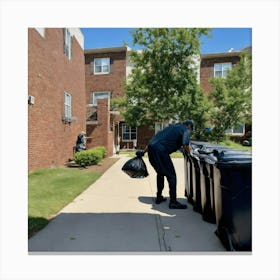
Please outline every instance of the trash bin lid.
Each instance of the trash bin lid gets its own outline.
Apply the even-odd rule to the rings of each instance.
[[[217,156],[218,161],[224,161],[222,162],[228,161],[226,162],[233,161],[252,161],[252,155],[246,154],[228,154],[230,155],[225,155],[218,157]]]
[[[241,169],[245,170],[253,168],[252,167],[252,160],[248,158],[238,158],[234,159],[232,158],[230,159],[221,161],[217,161],[215,164],[215,166],[219,169]]]

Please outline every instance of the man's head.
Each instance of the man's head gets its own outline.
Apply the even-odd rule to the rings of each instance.
[[[189,129],[192,131],[194,126],[193,122],[190,120],[186,120],[183,124]]]

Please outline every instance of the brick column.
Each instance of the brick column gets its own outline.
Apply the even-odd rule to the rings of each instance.
[[[95,125],[88,125],[87,128],[87,136],[91,137],[87,144],[88,149],[89,148],[93,148],[97,146],[103,146],[106,148],[107,152],[107,156],[112,156],[113,154],[113,139],[114,133],[110,128],[110,113],[109,109],[110,107],[108,99],[98,99],[97,102],[97,124]]]

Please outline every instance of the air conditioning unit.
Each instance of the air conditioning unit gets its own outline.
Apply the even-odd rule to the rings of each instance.
[[[65,123],[69,123],[76,122],[77,121],[77,117],[70,117],[62,116],[62,121]]]
[[[35,97],[30,95],[28,97],[28,104],[30,105],[34,105],[35,103]]]

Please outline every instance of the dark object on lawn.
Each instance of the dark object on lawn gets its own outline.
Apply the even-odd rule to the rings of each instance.
[[[252,139],[250,138],[251,139],[244,140],[242,144],[244,145],[242,146],[252,146]]]
[[[148,176],[150,174],[148,174],[146,165],[143,159],[142,158],[137,156],[129,160],[123,165],[122,170],[132,178],[144,178]]]

